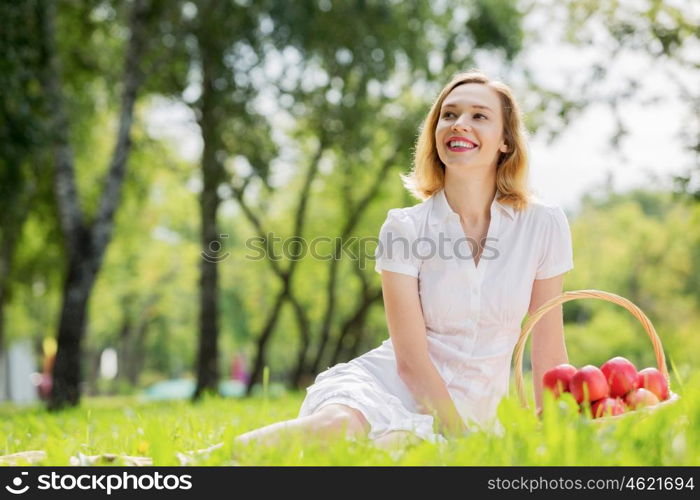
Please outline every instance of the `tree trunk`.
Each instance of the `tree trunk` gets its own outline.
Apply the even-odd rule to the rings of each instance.
[[[202,157],[202,166],[203,188],[200,196],[201,244],[200,278],[199,282],[200,292],[199,336],[197,368],[197,385],[192,399],[197,400],[205,392],[217,393],[218,389],[219,374],[218,365],[218,339],[219,333],[218,312],[218,263],[227,257],[222,251],[222,243],[217,224],[217,214],[220,201],[217,189],[223,180],[223,168],[217,154],[220,149],[222,95],[220,91],[215,88],[215,82],[222,74],[221,60],[224,55],[216,40],[210,40],[210,34],[205,28],[198,33],[202,65],[202,88],[200,124],[204,146]],[[206,20],[211,16],[211,10],[202,14]]]
[[[197,368],[197,385],[194,396],[195,401],[206,391],[216,392],[219,378],[218,361],[218,280],[217,263],[203,258],[201,264],[200,288],[199,345]],[[210,229],[202,231],[202,245],[204,249],[212,241],[216,241],[216,237],[210,239],[208,235],[216,232],[216,224],[212,223]],[[203,210],[203,218],[206,217]]]
[[[282,306],[287,295],[287,283],[285,283],[283,289],[278,295],[269,317],[258,339],[255,359],[246,389],[246,397],[251,395],[254,384],[260,381],[265,361],[266,348],[277,321]]]
[[[118,363],[118,373],[117,378],[125,382],[129,382],[128,374],[131,368],[131,364],[133,363],[134,350],[133,341],[133,329],[128,312],[125,312],[119,332]],[[126,306],[122,305],[122,310],[125,310]]]
[[[133,387],[138,386],[139,378],[143,366],[146,334],[153,319],[145,318],[134,324],[125,318],[120,333],[119,378]]]
[[[40,2],[37,7],[37,15],[41,29],[41,46],[45,67],[42,84],[51,117],[51,133],[55,164],[54,181],[60,224],[68,256],[68,269],[65,281],[61,316],[58,332],[58,347],[53,375],[53,388],[48,406],[51,410],[78,404],[80,396],[82,342],[85,335],[88,301],[106,249],[111,239],[115,212],[118,206],[131,145],[130,135],[137,92],[143,80],[143,74],[139,67],[146,40],[146,0],[136,0],[129,18],[130,37],[126,47],[120,114],[115,147],[104,183],[102,195],[94,222],[88,226],[79,204],[75,177],[74,154],[69,138],[69,114],[65,111],[60,80],[60,66],[54,30],[56,11],[55,2]]]
[[[133,387],[137,387],[139,382],[140,375],[143,368],[145,356],[145,345],[146,335],[151,324],[152,319],[150,319],[141,323],[137,326],[136,330],[132,335],[132,355],[126,373],[126,377],[129,383]]]
[[[63,300],[58,333],[58,350],[52,376],[53,384],[48,408],[54,410],[67,406],[73,406],[78,404],[80,399],[81,365],[81,347],[85,332],[88,301],[96,275],[84,262],[77,262],[71,258],[67,277],[64,285]]]
[[[297,355],[297,362],[290,385],[296,388],[306,383],[304,369],[306,361],[306,356],[309,350],[310,344],[310,322],[303,307],[295,297],[290,296],[290,301],[293,307],[297,321],[300,337],[300,346]]]

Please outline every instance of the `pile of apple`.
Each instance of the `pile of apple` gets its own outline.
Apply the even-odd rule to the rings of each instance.
[[[570,364],[561,364],[547,371],[543,377],[543,385],[557,397],[566,392],[570,392],[581,407],[590,404],[593,418],[619,415],[627,411],[657,404],[669,398],[669,387],[666,379],[657,368],[646,368],[638,372],[634,364],[624,357],[617,356],[607,361],[599,368],[592,365],[587,365],[578,370]]]

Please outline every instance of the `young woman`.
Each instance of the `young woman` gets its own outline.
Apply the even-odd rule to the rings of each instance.
[[[473,427],[501,430],[496,414],[497,405],[508,389],[511,358],[524,316],[563,291],[563,274],[573,268],[571,233],[563,209],[536,199],[527,191],[527,153],[521,113],[509,87],[476,71],[457,74],[438,96],[425,121],[416,145],[414,168],[403,180],[407,188],[423,202],[411,207],[390,210],[380,232],[375,269],[380,272],[389,336],[379,347],[347,363],[340,363],[319,374],[308,390],[297,418],[267,426],[237,437],[238,444],[254,440],[271,444],[292,433],[304,436],[367,436],[382,447],[423,439],[433,442],[461,435]],[[549,368],[568,361],[563,335],[561,305],[539,320],[532,337],[532,363],[536,405],[542,407],[542,374]]]

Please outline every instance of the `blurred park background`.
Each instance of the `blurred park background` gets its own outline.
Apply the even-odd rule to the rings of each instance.
[[[512,86],[526,117],[532,156],[530,175],[533,192],[565,208],[573,233],[575,269],[565,277],[565,290],[596,288],[628,297],[649,316],[661,337],[672,373],[684,380],[696,369],[700,340],[700,2],[682,0],[293,0],[33,0],[1,1],[0,10],[0,400],[44,404],[53,410],[77,405],[82,397],[145,394],[155,398],[198,398],[209,390],[233,397],[253,394],[264,380],[277,389],[304,389],[322,369],[369,351],[388,336],[379,280],[366,239],[376,237],[389,209],[419,203],[403,189],[398,174],[408,172],[419,127],[437,93],[455,72],[477,67]],[[653,349],[642,327],[628,312],[607,302],[575,301],[564,305],[566,341],[572,365],[600,364],[614,355],[626,356],[640,368],[654,365]],[[320,241],[315,257],[301,239]]]

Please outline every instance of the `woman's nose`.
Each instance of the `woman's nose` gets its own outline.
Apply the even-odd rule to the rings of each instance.
[[[468,133],[472,130],[470,126],[466,124],[460,125],[461,124],[456,124],[451,128],[455,131],[465,131],[463,132]]]
[[[456,121],[455,122],[452,127],[454,129],[461,129],[467,131],[471,130],[471,126],[465,121],[460,118]]]

